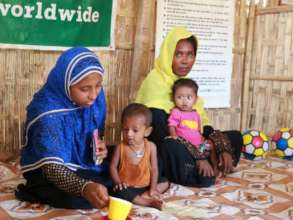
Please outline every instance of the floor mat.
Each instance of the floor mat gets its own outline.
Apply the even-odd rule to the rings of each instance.
[[[286,219],[293,220],[293,161],[284,160],[273,157],[269,157],[265,160],[259,161],[249,161],[241,158],[240,163],[233,173],[223,179],[213,186],[208,188],[191,188],[175,184],[171,184],[170,189],[162,196],[166,204],[162,212],[155,209],[146,207],[134,206],[131,211],[130,216],[131,220],[137,220],[141,219],[148,220],[154,219],[159,220],[200,220],[208,219],[221,220],[227,219],[252,220],[275,220]],[[88,210],[76,210],[56,209],[47,205],[37,204],[32,204],[16,200],[13,192],[18,184],[24,181],[19,171],[19,163],[17,157],[0,154],[0,220],[22,219],[39,220],[47,219],[56,220],[86,220],[99,219],[103,216],[107,215],[107,210],[100,210],[96,209]]]

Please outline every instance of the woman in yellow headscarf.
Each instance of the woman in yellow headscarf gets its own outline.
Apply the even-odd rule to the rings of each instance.
[[[159,55],[156,59],[154,68],[147,76],[142,83],[137,95],[136,102],[144,104],[150,108],[153,114],[153,131],[149,138],[157,144],[162,158],[163,170],[164,174],[170,181],[184,185],[197,186],[208,186],[214,183],[214,175],[205,174],[202,164],[204,160],[196,160],[187,149],[186,144],[174,139],[166,138],[169,134],[168,133],[167,119],[170,111],[174,106],[171,96],[171,89],[173,84],[176,80],[187,76],[195,62],[198,44],[196,37],[189,31],[182,27],[176,27],[168,33],[161,46]],[[199,96],[193,108],[199,113],[205,137],[212,139],[217,149],[220,168],[223,174],[231,172],[233,165],[238,163],[240,155],[240,149],[242,145],[242,137],[240,131],[229,131],[224,134],[220,132],[214,132],[214,129],[210,126],[208,117],[204,109],[204,103],[202,98]]]

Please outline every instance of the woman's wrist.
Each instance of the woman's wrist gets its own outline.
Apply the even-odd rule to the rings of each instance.
[[[86,188],[86,186],[88,186],[90,184],[95,183],[92,181],[88,181],[82,186],[81,191],[80,193],[83,198],[84,196],[84,192]]]

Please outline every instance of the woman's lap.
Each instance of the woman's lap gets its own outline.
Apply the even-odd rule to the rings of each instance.
[[[161,158],[161,165],[163,166],[162,171],[163,169],[163,175],[171,182],[187,186],[200,187],[207,187],[215,183],[215,177],[204,177],[199,175],[195,160],[194,160],[189,152],[183,144],[178,141],[174,139],[168,138],[163,141],[158,150]]]
[[[196,165],[195,161],[189,152],[183,144],[178,141],[174,139],[166,138],[158,148],[158,150],[160,157],[160,164],[162,173],[169,181],[180,184],[188,186],[201,187],[207,187],[214,184],[216,178],[212,177],[204,177],[199,174]],[[240,132],[236,130],[229,131],[224,131],[223,133],[227,134],[233,148],[234,156],[237,165],[239,161],[241,152],[241,148],[243,144],[242,136]]]
[[[230,130],[228,131],[223,131],[228,137],[231,143],[231,145],[233,149],[235,161],[235,165],[236,163],[237,165],[240,159],[241,151],[241,149],[243,145],[243,140],[241,132],[236,130]]]
[[[78,209],[87,209],[92,208],[88,201],[81,197],[75,196],[65,192],[61,190],[44,178],[41,169],[37,169],[37,170],[26,173],[24,176],[28,182],[25,184],[20,184],[15,192],[16,197],[21,200],[30,202],[35,203],[40,203],[47,204],[53,207],[59,208]],[[98,182],[106,186],[111,184],[110,178],[105,176],[96,177],[91,179],[89,175],[86,179],[90,179],[95,182]],[[86,175],[90,174],[86,172],[79,172],[78,175],[82,177]]]
[[[152,127],[153,125],[153,131],[148,139],[154,142],[157,146],[159,148],[164,140],[165,137],[168,136],[168,130],[167,121],[168,115],[164,110],[155,108],[149,108],[152,112],[153,118]],[[232,146],[234,149],[234,157],[236,160],[236,165],[239,161],[241,152],[241,149],[243,145],[242,135],[240,131],[234,130],[231,130],[227,131],[223,131],[223,133],[227,134]],[[214,129],[210,126],[205,126],[205,127],[210,129],[206,129],[207,137],[213,130]]]

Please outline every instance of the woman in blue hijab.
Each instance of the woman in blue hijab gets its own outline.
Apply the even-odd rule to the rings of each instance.
[[[49,74],[46,83],[34,96],[27,108],[27,116],[24,143],[21,153],[21,168],[24,177],[27,181],[25,185],[21,184],[16,191],[16,197],[21,200],[37,203],[43,203],[60,208],[102,208],[108,205],[108,194],[107,189],[111,184],[105,162],[97,166],[93,154],[103,159],[107,156],[107,150],[104,143],[100,142],[96,155],[92,143],[93,131],[97,129],[101,135],[104,129],[106,109],[105,97],[102,87],[102,82],[104,71],[98,58],[93,52],[85,48],[71,48],[63,53],[58,59],[56,64]]]

